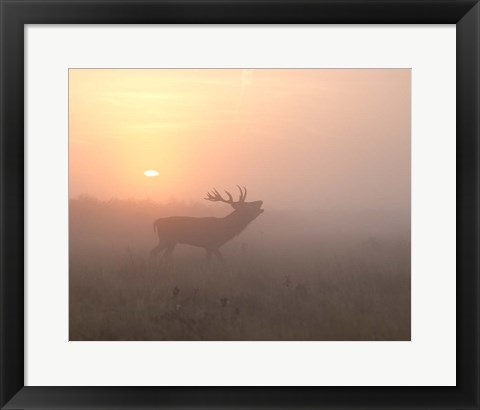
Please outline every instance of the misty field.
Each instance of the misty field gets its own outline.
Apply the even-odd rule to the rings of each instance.
[[[119,201],[101,202],[91,198],[70,200],[70,221],[69,324],[70,340],[171,340],[175,341],[234,340],[410,340],[410,219],[406,214],[368,212],[357,214],[315,211],[299,213],[268,209],[241,234],[222,248],[225,262],[213,260],[208,264],[202,249],[179,245],[167,263],[160,258],[151,259],[148,254],[158,241],[151,224],[157,217],[170,215],[223,216],[229,212],[226,208],[176,202],[161,204],[151,202]]]

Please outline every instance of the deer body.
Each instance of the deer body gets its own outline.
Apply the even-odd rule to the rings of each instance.
[[[153,224],[154,230],[157,234],[159,239],[159,243],[151,252],[152,257],[165,249],[164,259],[170,256],[177,244],[184,244],[204,248],[207,253],[207,258],[210,259],[213,253],[219,260],[223,259],[218,249],[226,243],[242,232],[247,226],[252,221],[263,212],[262,205],[263,201],[245,202],[246,194],[240,188],[240,201],[234,202],[232,197],[227,191],[228,200],[223,199],[218,191],[214,190],[214,195],[209,193],[206,199],[210,201],[218,202],[219,201],[229,203],[235,210],[225,217],[221,218],[211,217],[193,217],[177,216],[157,219]]]

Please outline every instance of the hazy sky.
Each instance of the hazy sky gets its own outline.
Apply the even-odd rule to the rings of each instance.
[[[103,199],[126,198],[165,200],[174,197],[179,200],[201,200],[211,187],[234,190],[237,183],[248,187],[250,200],[264,199],[264,207],[363,210],[407,210],[410,206],[410,173],[411,77],[408,69],[334,69],[190,70],[118,70],[71,69],[69,78],[70,198],[85,194]],[[152,169],[158,171],[158,177],[146,177],[143,172]]]

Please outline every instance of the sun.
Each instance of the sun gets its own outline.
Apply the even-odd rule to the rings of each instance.
[[[146,170],[145,172],[144,170],[144,175],[148,177],[155,177],[159,175],[159,172],[155,170]]]

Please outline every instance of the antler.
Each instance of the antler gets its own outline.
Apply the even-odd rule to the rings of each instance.
[[[240,192],[240,196],[238,201],[236,202],[234,201],[232,196],[228,191],[224,191],[228,197],[228,199],[224,199],[219,192],[215,189],[214,188],[212,192],[207,192],[207,197],[203,199],[208,200],[214,202],[224,202],[229,204],[240,203],[244,203],[247,195],[247,190],[244,186],[243,189],[238,184],[237,186]]]
[[[237,186],[240,192],[240,196],[239,201],[241,203],[245,202],[245,201],[247,194],[247,190],[243,185],[243,188],[244,192],[243,192],[241,187],[238,184]]]
[[[208,200],[214,202],[224,202],[229,204],[233,204],[234,202],[232,195],[227,191],[224,192],[229,196],[228,200],[224,199],[219,192],[215,189],[214,188],[211,194],[211,192],[207,192],[207,197],[203,199]]]

